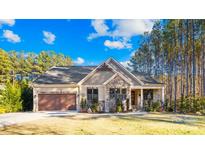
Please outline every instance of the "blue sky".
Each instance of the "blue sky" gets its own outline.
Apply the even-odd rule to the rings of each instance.
[[[145,31],[151,31],[153,24],[153,20],[95,20],[75,19],[69,20],[65,19],[61,19],[53,20],[55,19],[47,20],[43,19],[39,20],[35,19],[11,20],[0,19],[0,47],[8,51],[12,50],[38,53],[43,50],[53,50],[58,53],[62,53],[68,55],[72,58],[76,65],[96,65],[100,63],[110,57],[112,57],[126,65],[126,63],[130,58],[131,55],[138,47],[141,37]]]

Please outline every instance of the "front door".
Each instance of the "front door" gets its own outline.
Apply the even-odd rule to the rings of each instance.
[[[131,93],[131,100],[132,108],[138,110],[140,109],[140,100],[141,102],[140,98],[141,99],[139,90],[137,88],[136,90],[132,90]]]
[[[136,109],[136,93],[133,89],[131,92],[131,104],[133,109]]]

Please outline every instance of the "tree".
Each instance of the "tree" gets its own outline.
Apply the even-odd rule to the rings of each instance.
[[[8,53],[6,52],[2,49],[0,49],[0,83],[5,83],[9,81],[11,79],[10,74],[12,70],[12,65],[10,60],[9,57]]]
[[[205,27],[205,20],[195,20],[197,19],[187,20],[178,19],[176,20],[164,20],[156,21],[151,32],[142,37],[142,40],[139,47],[133,55],[130,60],[132,69],[139,72],[148,74],[150,67],[151,71],[150,75],[157,77],[161,82],[165,83],[166,87],[165,96],[169,101],[168,106],[172,108],[169,109],[176,111],[177,103],[177,99],[183,101],[184,97],[194,96],[205,96],[205,49],[204,45],[205,33],[204,35]]]
[[[20,86],[16,83],[12,84],[11,83],[7,83],[5,88],[2,92],[1,100],[0,101],[0,105],[2,109],[3,107],[6,111],[7,112],[14,112],[21,111],[22,109],[21,91],[21,90]]]

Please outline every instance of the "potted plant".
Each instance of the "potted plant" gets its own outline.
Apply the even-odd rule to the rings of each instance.
[[[81,112],[85,113],[86,111],[87,113],[87,104],[86,99],[82,98],[81,100],[80,109],[81,107]]]

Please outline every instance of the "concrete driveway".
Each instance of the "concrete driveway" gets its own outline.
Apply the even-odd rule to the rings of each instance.
[[[56,116],[54,117],[63,116],[67,116],[76,114],[78,113],[73,111],[65,112],[54,111],[50,112],[24,112],[12,113],[0,114],[0,127],[9,126],[9,125],[13,125],[17,124],[31,121],[36,120],[42,119],[47,117],[51,117]]]
[[[18,112],[20,113],[11,113],[1,114],[0,117],[0,127],[9,126],[7,125],[12,125],[20,123],[27,122],[34,120],[40,119],[44,117],[45,116],[41,113],[23,112],[25,113],[22,112]]]
[[[148,114],[145,112],[139,112],[121,113],[107,113],[93,114],[83,113],[79,113],[76,111],[64,111],[66,112],[60,111],[48,111],[44,112],[24,112],[12,113],[0,114],[0,127],[4,127],[6,126],[13,125],[26,122],[30,122],[30,121],[42,119],[50,117],[59,117],[72,116],[76,115],[77,116],[83,116],[96,117],[105,116],[116,115],[114,116],[123,115],[141,115]]]

